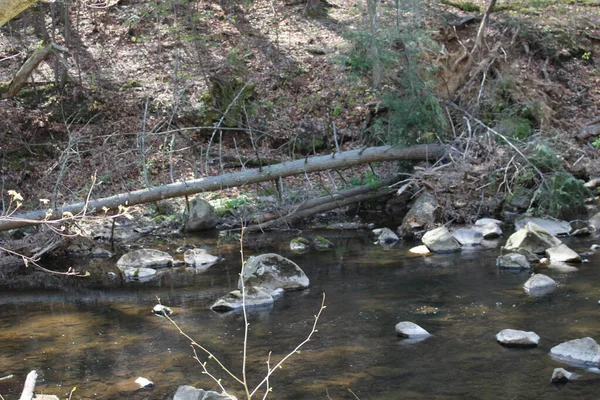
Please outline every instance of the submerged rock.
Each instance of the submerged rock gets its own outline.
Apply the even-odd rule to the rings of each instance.
[[[500,268],[511,269],[530,269],[530,265],[527,259],[524,255],[516,253],[510,253],[498,257],[496,261],[496,265]]]
[[[526,293],[536,294],[538,293],[542,294],[555,288],[557,284],[553,279],[543,274],[535,274],[527,280],[523,287]]]
[[[575,374],[568,371],[563,368],[555,368],[553,371],[551,379],[551,383],[566,383],[570,380],[574,380],[579,376]]]
[[[586,337],[581,339],[577,339],[565,342],[553,347],[550,351],[550,355],[555,359],[569,363],[577,364],[581,364],[589,366],[596,366],[600,365],[600,347],[596,341],[590,337]]]
[[[530,222],[510,236],[504,247],[507,250],[513,250],[520,249],[529,251],[536,254],[544,253],[546,249],[560,245],[561,241],[539,226],[532,222]]]
[[[451,252],[460,250],[461,246],[459,242],[455,239],[446,227],[440,227],[427,232],[423,235],[422,240],[425,245],[433,252]]]
[[[294,251],[295,252],[300,252],[307,251],[310,247],[310,242],[308,239],[301,237],[296,237],[290,241],[290,250]]]
[[[482,232],[476,229],[470,228],[461,228],[453,231],[452,234],[457,241],[463,246],[475,246],[481,244],[484,238],[484,236]]]
[[[574,251],[564,244],[561,243],[560,245],[545,250],[545,252],[549,259],[553,262],[581,263],[581,257]]]
[[[405,338],[422,338],[431,336],[430,333],[418,325],[412,322],[404,321],[396,324],[395,329],[398,336]]]
[[[217,300],[211,307],[212,311],[225,312],[241,309],[245,305],[246,308],[264,307],[272,305],[274,301],[274,297],[264,289],[260,287],[247,287],[246,289],[245,302],[244,300],[242,290],[235,290]]]
[[[140,282],[146,282],[150,281],[154,279],[157,273],[156,269],[146,268],[127,268],[122,271],[124,278],[125,282],[131,282],[135,281]]]
[[[519,330],[509,329],[505,329],[496,334],[496,340],[500,343],[507,346],[518,346],[529,347],[538,346],[540,338],[536,333],[529,331],[530,332]]]
[[[189,203],[189,213],[186,213],[184,217],[184,231],[189,232],[193,232],[214,229],[218,222],[218,217],[213,208],[208,202],[199,196],[195,196]]]
[[[313,240],[313,246],[318,250],[326,250],[330,249],[334,247],[333,243],[324,237],[322,236],[316,236]]]
[[[218,262],[219,258],[216,256],[210,254],[204,249],[199,248],[190,249],[184,252],[184,260],[186,264],[197,269],[203,270],[207,269]]]
[[[269,253],[256,256],[248,259],[243,269],[243,275],[239,278],[244,280],[245,287],[259,286],[268,291],[272,291],[280,288],[286,290],[298,290],[307,288],[310,282],[303,270],[294,262],[284,257],[274,253]],[[237,286],[241,289],[241,281]]]
[[[533,223],[538,226],[552,235],[557,236],[568,236],[571,231],[571,225],[566,221],[555,219],[546,218],[524,217],[525,218],[520,218],[515,221],[515,229],[519,230],[525,226],[529,223]]]
[[[126,269],[149,268],[163,268],[171,266],[173,262],[173,257],[167,253],[159,250],[151,249],[140,249],[128,253],[124,255],[117,261],[116,265],[121,271],[125,272]]]
[[[396,243],[399,239],[399,237],[390,229],[386,227],[386,228],[377,229],[373,230],[373,233],[378,236],[376,244],[392,244]]]
[[[173,400],[237,400],[237,398],[233,396],[222,394],[212,391],[206,391],[202,389],[198,389],[192,386],[184,385],[179,386],[174,396]]]

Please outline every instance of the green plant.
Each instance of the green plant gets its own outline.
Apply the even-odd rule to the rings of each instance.
[[[560,171],[549,174],[546,184],[541,184],[534,194],[532,203],[535,207],[532,211],[536,214],[570,218],[576,216],[578,212],[585,210],[584,203],[585,198],[590,197],[590,191],[584,186],[584,182],[575,178],[569,173],[564,171]]]
[[[600,136],[596,138],[592,143],[593,146],[597,148],[600,148]]]

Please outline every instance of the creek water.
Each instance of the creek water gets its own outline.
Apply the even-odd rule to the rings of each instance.
[[[410,255],[401,243],[387,250],[379,246],[366,234],[325,232],[336,245],[335,250],[294,255],[288,251],[288,238],[281,236],[276,241],[245,251],[245,256],[274,251],[297,262],[311,279],[310,290],[286,293],[272,307],[249,312],[248,366],[250,382],[257,383],[265,375],[268,353],[275,363],[307,337],[320,306],[322,293],[326,293],[326,306],[313,339],[268,381],[274,392],[268,398],[288,400],[329,399],[597,399],[600,392],[600,375],[555,361],[548,354],[551,347],[564,341],[590,336],[600,341],[600,251],[585,257],[590,260],[573,273],[544,272],[562,284],[554,292],[541,297],[529,297],[521,288],[530,273],[501,271],[494,266],[499,248],[464,250],[460,253],[424,257]],[[188,342],[168,321],[150,314],[157,297],[174,311],[173,318],[193,339],[214,351],[215,355],[236,374],[242,369],[243,319],[240,313],[220,315],[209,310],[212,301],[236,287],[240,254],[234,242],[223,246],[217,239],[188,237],[185,242],[199,244],[226,260],[191,278],[187,285],[164,284],[147,287],[136,285],[110,290],[72,288],[59,292],[0,292],[0,377],[12,373],[22,378],[33,368],[39,372],[37,391],[66,398],[74,386],[73,399],[172,399],[177,387],[184,384],[215,390],[217,386],[201,371]],[[505,328],[533,330],[542,338],[537,348],[521,349],[507,348],[496,343],[495,334]],[[434,334],[422,342],[411,342],[397,338],[394,327],[399,321],[413,321]],[[561,387],[549,383],[552,370],[560,365],[583,376]],[[213,363],[209,362],[210,371],[242,399],[238,386]],[[576,251],[585,252],[599,237],[564,240]],[[154,381],[154,389],[132,391],[130,384],[139,375]],[[8,400],[18,398],[21,388],[0,385],[0,394]]]

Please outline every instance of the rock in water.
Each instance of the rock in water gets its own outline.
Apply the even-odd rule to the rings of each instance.
[[[515,222],[515,229],[519,230],[529,223],[533,223],[538,226],[552,235],[557,236],[568,236],[571,230],[571,225],[567,222],[562,220],[545,218],[526,217],[522,218],[518,218]]]
[[[184,260],[186,264],[197,269],[206,270],[211,266],[218,262],[219,258],[215,256],[210,254],[204,249],[198,248],[193,248],[185,251],[184,256]]]
[[[150,389],[154,387],[154,383],[151,381],[143,377],[138,377],[135,381],[135,383],[137,383],[141,389]]]
[[[452,234],[457,241],[463,246],[475,246],[481,244],[484,238],[483,233],[476,229],[470,228],[460,228],[452,232]]]
[[[569,363],[580,364],[591,366],[596,366],[600,365],[600,347],[596,341],[590,337],[586,337],[581,339],[577,339],[565,342],[553,347],[550,351],[550,355],[555,359]]]
[[[294,252],[302,252],[307,251],[310,247],[310,242],[308,239],[301,237],[296,237],[290,241],[290,249]]]
[[[274,299],[272,295],[261,287],[246,287],[245,306],[247,308],[263,307],[273,305]],[[223,312],[227,312],[240,309],[244,306],[244,301],[242,292],[239,290],[235,290],[217,300],[211,307],[212,311]]]
[[[504,345],[511,346],[516,346],[529,347],[538,346],[540,338],[536,333],[532,332],[528,332],[520,330],[508,329],[504,329],[497,334],[496,338],[498,342]]]
[[[182,385],[184,386],[179,386],[173,400],[237,400],[237,398],[233,396],[222,394],[212,391],[206,391],[202,389],[198,389],[192,386]]]
[[[171,309],[170,308],[160,304],[156,304],[158,305],[155,305],[152,312],[156,315],[160,317],[164,318],[165,315],[170,315],[173,313]]]
[[[581,257],[574,251],[564,244],[561,243],[560,245],[545,250],[545,252],[549,259],[553,262],[581,263]]]
[[[534,223],[530,222],[510,236],[504,248],[507,250],[512,250],[521,249],[529,251],[536,254],[544,253],[546,249],[560,245],[562,242],[546,231]]]
[[[269,253],[249,258],[243,268],[243,275],[239,278],[244,280],[244,285],[247,287],[259,286],[270,292],[276,289],[293,290],[306,289],[309,285],[309,279],[301,268],[291,260],[277,254],[272,253]],[[241,289],[241,282],[238,282],[238,288]]]
[[[421,338],[431,336],[430,333],[418,325],[412,322],[406,321],[398,323],[395,327],[396,332],[400,337],[409,338]]]
[[[489,239],[493,239],[501,237],[503,234],[501,227],[498,224],[494,223],[487,223],[489,224],[480,225],[476,225],[475,228],[476,229],[482,233],[484,239],[489,240]]]
[[[553,279],[543,274],[535,274],[525,282],[524,287],[525,292],[532,294],[542,294],[547,292],[555,288],[557,284]]]
[[[322,236],[316,236],[313,240],[313,246],[318,250],[326,250],[330,249],[334,247],[333,243],[324,237]]]
[[[459,242],[455,239],[446,227],[440,227],[425,233],[422,238],[423,243],[433,252],[451,252],[460,250],[461,246]]]
[[[122,271],[128,268],[163,268],[171,266],[173,262],[172,256],[165,252],[159,250],[149,249],[140,249],[128,253],[122,256],[117,262],[116,266]]]
[[[566,383],[570,380],[572,380],[576,379],[577,375],[568,371],[563,368],[555,368],[552,375],[551,379],[551,383]]]
[[[189,232],[193,232],[213,229],[218,224],[218,217],[215,212],[213,207],[205,200],[198,196],[195,196],[190,202],[189,214],[185,215],[184,231]]]
[[[427,230],[432,228],[439,213],[438,208],[438,203],[435,195],[429,192],[423,192],[415,201],[411,208],[404,218],[401,225],[398,229],[400,236],[407,239],[411,239],[415,237],[419,238]]]
[[[383,228],[379,229],[376,229],[372,232],[378,236],[377,242],[375,243],[380,244],[392,244],[396,243],[399,239],[399,238],[391,229],[387,228]]]
[[[515,253],[510,253],[498,257],[496,261],[496,265],[500,268],[511,269],[530,269],[530,265],[527,259],[524,255]]]
[[[415,254],[424,255],[431,254],[431,251],[427,246],[423,245],[418,245],[420,246],[416,246],[410,249],[409,252]]]

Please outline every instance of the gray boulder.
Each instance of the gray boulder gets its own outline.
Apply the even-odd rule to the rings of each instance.
[[[571,225],[567,222],[562,220],[546,218],[524,217],[525,218],[520,218],[515,221],[515,229],[519,230],[525,226],[529,223],[533,223],[538,226],[552,235],[557,236],[568,236],[571,231]]]
[[[538,293],[542,294],[555,288],[557,284],[553,279],[545,275],[541,274],[535,274],[527,280],[523,287],[526,293],[536,294]]]
[[[189,214],[186,212],[184,219],[184,231],[189,232],[193,232],[213,229],[218,224],[218,217],[215,212],[213,207],[205,200],[198,196],[196,196],[191,200],[189,205],[190,207]]]
[[[588,223],[590,227],[598,231],[600,230],[600,212],[598,213],[597,213],[589,219]]]
[[[116,266],[122,271],[133,268],[135,269],[140,268],[163,268],[170,267],[173,263],[173,257],[167,253],[159,250],[151,249],[139,249],[125,254],[117,261]]]
[[[463,246],[473,246],[480,245],[484,238],[483,233],[477,229],[469,228],[460,228],[453,231],[452,234],[457,241]]]
[[[564,244],[561,243],[560,245],[547,249],[546,249],[545,253],[551,262],[555,262],[559,263],[563,262],[572,263],[581,263],[581,258],[578,253],[577,253]]]
[[[241,290],[235,290],[217,300],[211,307],[212,311],[223,312],[227,312],[240,309],[245,305],[246,308],[266,307],[272,305],[274,301],[273,295],[260,287],[247,287],[246,289],[245,302]]]
[[[403,219],[402,223],[398,229],[399,236],[407,239],[420,238],[427,229],[432,229],[439,214],[438,203],[435,195],[429,192],[425,191],[417,198],[409,211]]]
[[[405,338],[421,338],[431,336],[430,333],[418,325],[412,322],[404,321],[396,324],[395,329],[398,336]]]
[[[574,380],[579,376],[576,374],[572,373],[568,371],[563,368],[555,368],[553,371],[551,379],[551,383],[566,383],[570,380]]]
[[[237,400],[237,398],[230,395],[222,394],[212,391],[206,391],[202,389],[198,389],[191,386],[184,385],[178,387],[173,400]]]
[[[503,234],[503,232],[501,228],[498,224],[492,222],[492,223],[485,224],[481,225],[476,225],[475,228],[476,229],[483,235],[483,238],[487,240],[501,237]]]
[[[590,227],[590,226],[587,221],[579,220],[574,220],[569,222],[571,228],[570,235],[571,236],[585,236],[590,234],[594,229]]]
[[[446,227],[440,227],[425,233],[422,238],[423,243],[433,252],[451,252],[460,250],[461,246],[459,242],[455,239]]]
[[[496,263],[497,267],[507,269],[530,269],[530,265],[527,259],[524,255],[516,253],[510,253],[508,254],[502,255],[497,258]]]
[[[509,329],[505,329],[496,334],[496,340],[500,343],[507,346],[516,346],[527,347],[538,346],[540,338],[536,333],[519,330]]]
[[[219,258],[216,256],[210,254],[204,249],[199,248],[190,249],[184,252],[184,260],[186,264],[197,269],[203,270],[207,269],[218,262]]]
[[[294,262],[282,256],[272,253],[269,253],[249,258],[244,266],[242,274],[239,279],[243,279],[245,287],[259,286],[268,291],[272,291],[280,288],[286,290],[298,290],[307,288],[310,282],[303,270]],[[237,287],[241,289],[241,280]]]
[[[390,229],[386,227],[387,228],[375,229],[372,231],[376,236],[377,234],[377,239],[376,244],[392,244],[396,243],[399,239],[399,237]]]
[[[504,247],[507,250],[512,250],[521,249],[529,251],[536,254],[544,253],[546,249],[560,245],[561,241],[539,226],[532,222],[530,222],[510,236]]]
[[[553,347],[550,351],[550,355],[555,359],[569,363],[576,364],[581,364],[589,366],[596,366],[600,365],[600,347],[596,341],[590,337],[586,337],[581,339],[577,339],[562,343]]]

